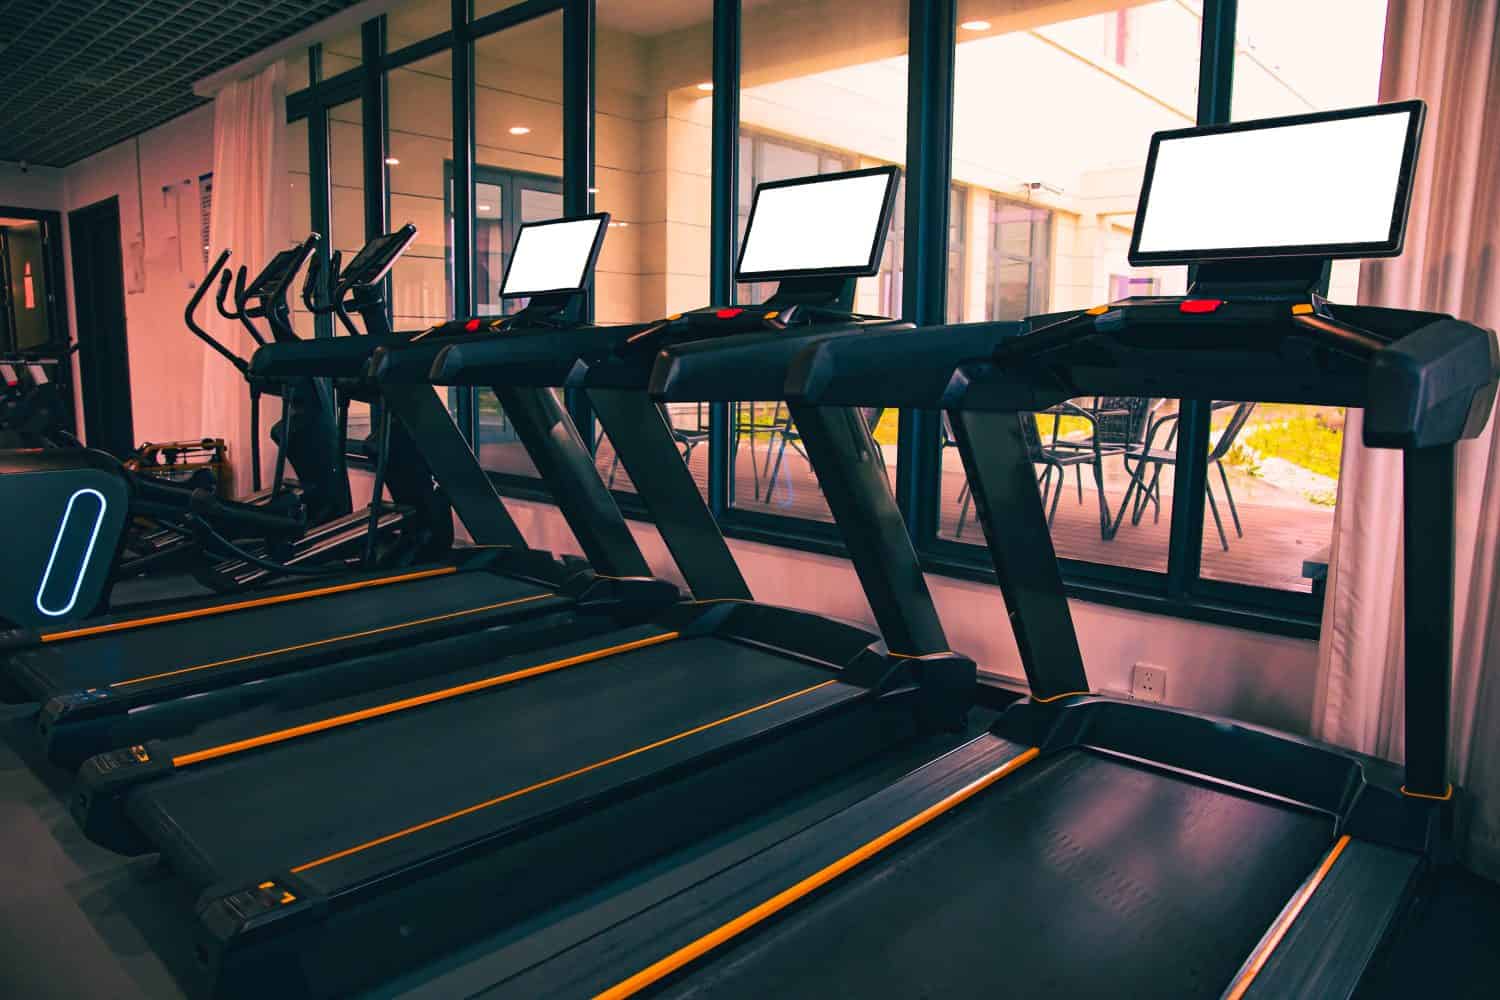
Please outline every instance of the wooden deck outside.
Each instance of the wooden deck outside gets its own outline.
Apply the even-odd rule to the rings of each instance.
[[[1303,561],[1327,548],[1331,537],[1333,513],[1231,469],[1229,473],[1244,535],[1237,537],[1216,472],[1212,484],[1228,540],[1228,550],[1222,548],[1210,514],[1205,510],[1201,572],[1205,578],[1287,590],[1309,591],[1312,583],[1302,575]],[[1159,520],[1149,508],[1137,525],[1127,515],[1113,539],[1101,539],[1096,491],[1086,471],[1081,502],[1073,479],[1069,477],[1051,530],[1059,556],[1161,572],[1166,571],[1171,507],[1170,484],[1166,484]],[[829,520],[828,511],[808,462],[790,446],[785,451],[782,467],[766,500],[767,441],[761,436],[753,450],[742,443],[736,456],[735,505],[796,517]],[[963,474],[955,455],[947,454],[943,467],[939,535],[982,546],[984,538],[969,509],[959,535]],[[524,475],[536,475],[519,443],[483,444],[480,457],[488,469]],[[1105,491],[1111,513],[1117,512],[1129,480],[1118,458],[1106,461]],[[607,440],[601,440],[596,461],[601,474],[622,492],[631,488],[624,468],[614,469],[614,453]],[[707,489],[707,443],[694,448],[689,465],[701,491]],[[759,494],[755,488],[757,468],[761,479]]]

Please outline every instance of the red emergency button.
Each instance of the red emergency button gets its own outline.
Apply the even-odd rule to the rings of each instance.
[[[480,319],[469,319],[464,325],[465,332],[477,332],[480,328]]]
[[[1205,314],[1214,312],[1224,304],[1222,299],[1186,299],[1179,304],[1179,311],[1186,314]]]
[[[738,307],[728,307],[718,309],[715,314],[717,319],[726,320],[733,319],[742,314],[746,310]]]

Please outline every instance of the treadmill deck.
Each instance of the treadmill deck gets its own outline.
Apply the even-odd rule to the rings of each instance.
[[[363,639],[381,630],[395,630],[438,616],[551,594],[539,584],[482,570],[460,571],[361,588],[303,600],[275,603],[154,626],[118,631],[49,645],[19,653],[8,667],[28,689],[43,695],[96,688],[141,689],[205,684],[219,665],[231,667],[337,637]]]
[[[856,696],[863,690],[836,683],[828,669],[717,637],[668,641],[380,718],[218,761],[214,766],[183,768],[166,781],[144,785],[130,794],[129,813],[185,878],[199,886],[257,879],[288,869],[330,891],[385,869],[394,858],[420,857],[435,837],[458,840],[539,815],[628,778],[640,777],[663,762],[764,724],[761,719]],[[492,675],[538,659],[510,657],[493,665]],[[615,636],[630,641],[661,630],[642,625]],[[380,850],[345,852],[378,839]]]
[[[1021,997],[1218,996],[1332,842],[1332,822],[1324,816],[1077,749],[1021,769],[916,833],[660,984],[669,996],[996,996]]]

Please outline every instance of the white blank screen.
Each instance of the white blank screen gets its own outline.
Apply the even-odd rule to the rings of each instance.
[[[1164,140],[1160,144],[1140,232],[1139,253],[1153,253],[1261,247],[1275,248],[1354,243],[1380,243],[1389,241],[1410,111],[1355,118]]]
[[[583,285],[590,256],[602,219],[588,218],[521,228],[501,293],[506,296],[528,295],[542,292],[578,289]]]
[[[878,229],[891,175],[884,172],[813,183],[766,188],[759,190],[739,269],[742,274],[777,273],[833,268],[856,270],[867,267]]]

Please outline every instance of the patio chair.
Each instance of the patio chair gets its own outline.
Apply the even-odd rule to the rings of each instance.
[[[1104,484],[1104,459],[1116,455],[1123,455],[1144,440],[1150,416],[1160,401],[1151,397],[1125,396],[1095,396],[1088,402],[1068,401],[1036,414],[1038,423],[1044,427],[1047,416],[1052,418],[1049,441],[1036,443],[1047,466],[1043,479],[1049,479],[1054,468],[1062,481],[1066,465],[1074,468],[1079,504],[1083,503],[1082,471],[1085,464],[1091,467],[1096,487],[1102,540],[1114,537],[1116,522],[1110,511]],[[1089,432],[1087,437],[1078,440],[1062,437],[1062,420],[1070,416],[1086,420]],[[1049,521],[1054,517],[1059,497],[1053,496]]]
[[[775,487],[777,476],[782,466],[786,449],[789,445],[806,460],[807,456],[798,431],[788,409],[778,401],[769,430],[770,437],[766,459],[766,488],[763,503],[770,504]],[[790,478],[787,489],[791,489]]]
[[[766,458],[766,492],[762,502],[769,505],[776,485],[777,477],[782,465],[786,449],[789,444],[806,460],[807,456],[801,442],[801,438],[789,411],[778,402],[771,429],[772,441],[768,443],[768,452]],[[885,407],[859,407],[860,415],[872,436],[884,412]],[[775,449],[774,462],[770,451],[771,447]],[[787,488],[791,489],[791,481],[789,476]],[[776,440],[779,436],[779,446]]]
[[[756,403],[749,401],[738,401],[732,404],[732,432],[730,440],[730,468],[738,474],[737,460],[741,439],[748,436],[750,452],[750,463],[753,480],[753,496],[756,501],[761,501],[761,464],[756,451],[756,437],[762,433],[772,434],[772,442],[768,442],[768,451],[774,444],[774,433],[772,429],[780,417],[781,403],[776,403],[771,423],[759,423],[756,418]]]
[[[1038,483],[1049,527],[1053,524],[1065,484],[1067,467],[1075,468],[1079,502],[1083,502],[1082,468],[1086,465],[1091,468],[1096,486],[1101,539],[1113,538],[1115,523],[1110,511],[1103,480],[1103,461],[1108,456],[1126,453],[1130,440],[1139,438],[1154,400],[1141,397],[1096,397],[1088,407],[1069,401],[1039,412],[1017,414],[1032,465],[1042,468]],[[1089,424],[1089,437],[1078,441],[1061,438],[1061,421],[1066,415],[1081,418]],[[958,496],[960,511],[955,537],[962,538],[972,504],[972,492],[966,480]],[[956,445],[946,412],[943,416],[941,447],[945,449]],[[1053,417],[1051,430],[1046,441],[1038,427],[1038,421]]]
[[[1124,461],[1131,480],[1115,520],[1116,530],[1129,508],[1132,524],[1138,524],[1148,503],[1154,507],[1154,521],[1160,521],[1160,477],[1163,466],[1175,466],[1177,454],[1175,444],[1178,414],[1174,412],[1153,420],[1142,443],[1127,450]],[[1246,425],[1256,404],[1251,402],[1216,401],[1211,407],[1214,412],[1233,407],[1233,412],[1210,451],[1207,461],[1218,470],[1237,537],[1243,538],[1243,531],[1227,474],[1222,463]],[[1206,496],[1222,549],[1228,552],[1229,544],[1210,479],[1205,478]],[[1155,439],[1166,429],[1166,441],[1158,447]]]
[[[691,456],[695,448],[709,439],[709,433],[704,424],[702,403],[694,404],[697,408],[697,418],[693,429],[679,428],[674,422],[666,404],[658,403],[657,408],[668,428],[685,464],[691,464]],[[613,456],[607,478],[607,487],[613,490],[620,462],[617,451]]]

